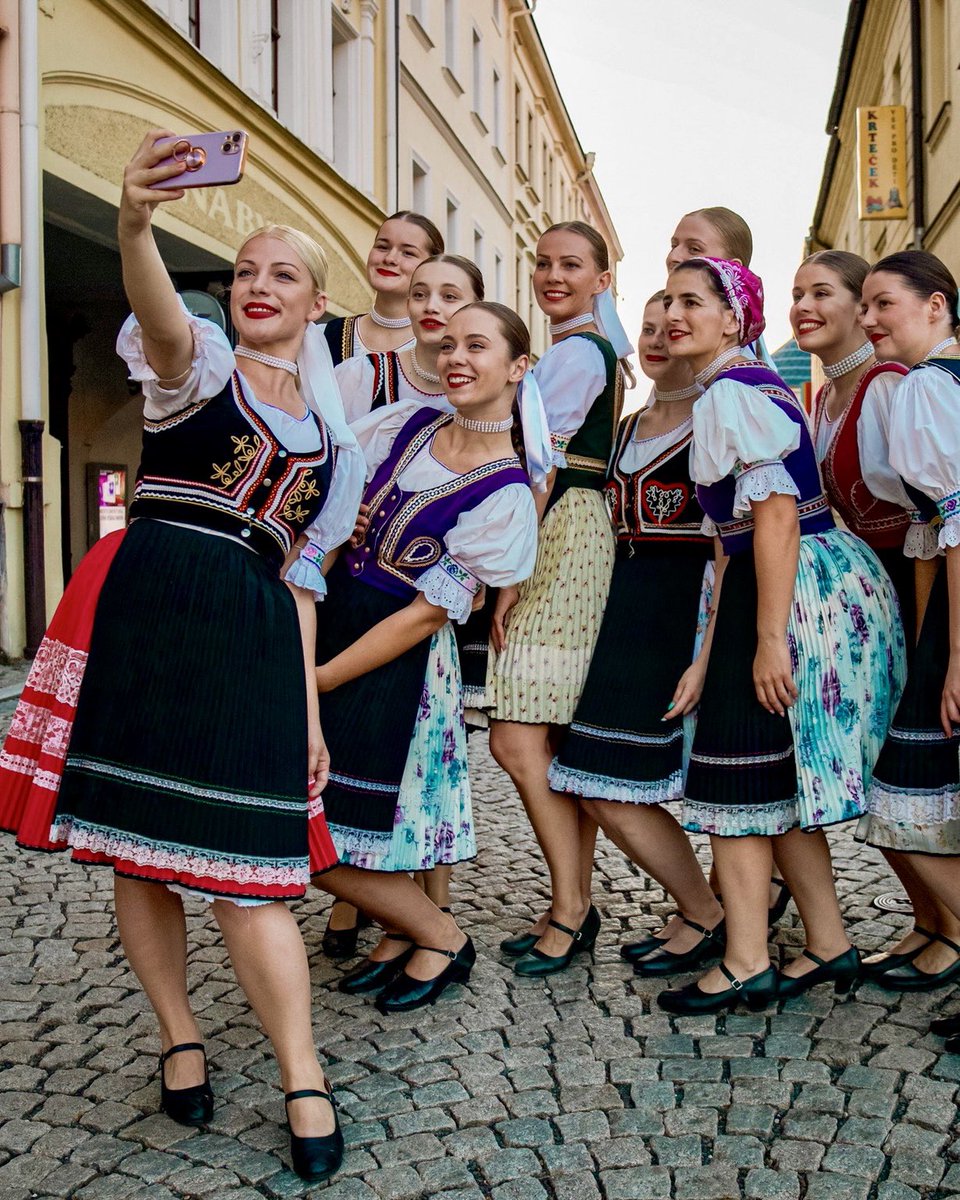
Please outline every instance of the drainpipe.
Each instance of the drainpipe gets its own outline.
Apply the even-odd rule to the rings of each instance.
[[[399,210],[399,161],[398,138],[399,105],[400,7],[398,0],[387,0],[384,17],[386,29],[386,78],[385,82],[386,102],[386,210],[387,215]]]
[[[914,221],[913,249],[922,249],[926,230],[925,223],[926,201],[924,144],[923,81],[923,58],[921,12],[921,0],[911,0],[910,12],[912,102],[911,127],[913,167]]]
[[[0,295],[20,285],[20,167],[18,69],[17,65],[18,29],[17,0],[0,0]]]
[[[20,348],[22,503],[26,641],[24,656],[33,657],[40,644],[46,624],[45,597],[42,454],[42,361],[41,350],[42,304],[39,127],[39,71],[38,6],[35,0],[20,0],[20,115],[22,258],[23,275],[21,289]]]

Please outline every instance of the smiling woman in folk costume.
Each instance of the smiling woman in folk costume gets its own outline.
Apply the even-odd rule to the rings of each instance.
[[[600,917],[589,901],[596,827],[573,799],[550,790],[547,778],[558,728],[570,724],[585,680],[608,591],[615,545],[602,493],[621,405],[622,379],[618,356],[633,353],[612,306],[608,249],[599,233],[579,221],[548,228],[538,243],[533,285],[539,307],[550,317],[553,343],[535,367],[555,448],[554,470],[548,487],[535,574],[522,588],[501,590],[493,621],[492,645],[499,652],[487,675],[491,752],[516,785],[551,873],[552,906],[529,931],[500,944],[504,952],[517,958],[514,968],[521,975],[543,975],[567,966],[573,954],[594,944]],[[613,336],[616,327],[616,348],[602,330]]]
[[[333,767],[324,800],[340,862],[365,877],[350,901],[390,912],[385,935],[368,959],[339,983],[345,992],[380,992],[376,1004],[383,1012],[406,1011],[433,1001],[449,983],[466,981],[476,956],[472,944],[449,915],[441,913],[407,875],[475,856],[460,675],[451,621],[466,622],[480,586],[511,586],[528,577],[535,563],[537,524],[531,485],[543,489],[551,457],[549,434],[533,377],[521,384],[529,358],[529,336],[520,318],[499,304],[470,303],[450,318],[441,345],[439,367],[454,414],[408,403],[377,410],[354,427],[367,455],[369,522],[330,576],[330,618],[318,640],[317,683]],[[438,934],[427,942],[410,926],[410,911],[432,909]],[[521,435],[526,469],[515,451]],[[337,891],[339,870],[328,876]]]
[[[810,431],[796,397],[770,368],[745,356],[742,348],[763,330],[762,289],[758,278],[738,263],[706,258],[691,260],[670,272],[664,304],[671,355],[688,360],[705,391],[694,407],[691,470],[700,504],[718,531],[726,558],[718,564],[709,656],[704,669],[686,674],[694,694],[702,689],[685,793],[683,824],[689,832],[709,833],[723,897],[727,935],[724,961],[695,984],[659,995],[658,1005],[677,1014],[714,1012],[743,1000],[758,1009],[776,997],[791,997],[826,979],[846,993],[859,979],[859,959],[843,928],[824,827],[860,815],[873,766],[902,683],[905,655],[895,593],[873,552],[855,536],[836,529],[823,492]],[[805,949],[778,974],[768,963],[767,894],[774,851],[797,904],[807,937]]]
[[[20,802],[47,809],[46,849],[69,847],[77,861],[114,866],[118,925],[124,950],[159,1020],[161,1108],[181,1124],[201,1125],[212,1117],[214,1099],[187,990],[183,892],[210,900],[237,975],[275,1048],[287,1101],[294,1169],[306,1179],[323,1180],[338,1168],[344,1146],[312,1037],[308,963],[295,919],[282,900],[303,896],[309,876],[337,862],[319,798],[328,770],[313,679],[315,592],[324,590],[318,570],[309,590],[284,580],[291,572],[310,571],[295,547],[302,534],[331,549],[349,537],[362,490],[364,459],[344,419],[325,342],[315,322],[324,310],[325,255],[308,236],[281,225],[256,231],[239,250],[231,293],[231,317],[240,339],[235,352],[215,325],[189,316],[175,293],[154,241],[151,223],[156,204],[183,196],[156,132],[147,137],[125,171],[118,227],[124,282],[133,313],[121,331],[117,347],[145,394],[143,452],[127,532],[104,553],[97,548],[79,569],[58,613],[57,628],[92,626],[87,658],[79,645],[59,677],[50,678],[59,647],[49,638],[15,718],[2,763],[11,772],[36,770],[35,786]],[[66,755],[58,795],[50,791],[51,771]],[[69,728],[70,702],[82,669],[75,719]],[[83,620],[72,623],[71,606],[83,609]]]
[[[936,530],[925,522],[889,460],[888,433],[894,399],[907,368],[895,361],[878,361],[872,341],[860,324],[861,292],[870,268],[866,261],[850,252],[831,250],[810,256],[799,268],[794,283],[791,321],[799,347],[821,358],[828,381],[817,395],[814,411],[814,437],[828,499],[851,530],[871,545],[896,586],[910,661],[917,636],[916,620],[917,566],[928,574],[928,560],[937,561]],[[864,958],[863,973],[883,985],[886,974],[913,964],[908,970],[892,976],[892,987],[902,979],[924,982],[924,971],[935,976],[955,961],[947,943],[960,944],[960,920],[928,889],[913,867],[914,855],[897,850],[896,839],[879,847],[911,899],[915,926],[889,950]],[[881,344],[886,338],[874,331]]]
[[[960,351],[954,335],[958,324],[958,288],[953,276],[939,259],[925,251],[906,251],[883,258],[864,280],[862,325],[880,358],[899,361],[911,369],[898,386],[890,407],[889,456],[913,503],[929,523],[938,548],[931,592],[920,596],[920,633],[902,700],[877,764],[866,815],[857,832],[858,838],[897,858],[956,920],[960,920],[960,773],[958,767],[960,732]],[[932,929],[914,932],[913,945],[893,953],[878,983],[899,990],[923,990],[960,978],[960,939]],[[960,1020],[938,1031],[960,1034]],[[960,1049],[960,1038],[949,1048]]]
[[[375,294],[374,305],[368,313],[353,316],[333,318],[322,326],[335,365],[353,356],[411,348],[413,339],[407,301],[411,276],[417,265],[425,259],[444,253],[444,241],[438,229],[427,217],[413,211],[401,211],[389,216],[378,231],[366,263],[368,280]]]
[[[689,969],[722,951],[722,911],[704,876],[685,832],[662,803],[683,798],[684,732],[682,721],[665,724],[665,717],[682,717],[692,705],[677,683],[693,659],[705,568],[714,550],[713,539],[700,532],[703,517],[689,472],[693,404],[701,391],[686,361],[668,358],[661,291],[646,304],[638,347],[641,369],[655,383],[649,405],[623,419],[610,466],[607,488],[617,540],[617,555],[608,599],[583,694],[549,773],[553,790],[575,795],[608,836],[675,899],[680,912],[653,936],[621,947],[621,953],[642,976],[666,975]]]

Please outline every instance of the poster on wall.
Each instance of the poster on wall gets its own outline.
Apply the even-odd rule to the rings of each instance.
[[[906,136],[906,110],[903,104],[857,107],[857,155],[859,214],[861,220],[879,220],[902,219],[907,217]]]
[[[107,534],[123,528],[126,523],[126,486],[127,470],[125,466],[115,464],[87,463],[88,518],[88,547]]]

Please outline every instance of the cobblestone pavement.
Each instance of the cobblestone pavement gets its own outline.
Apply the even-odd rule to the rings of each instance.
[[[324,1193],[326,1200],[406,1200],[443,1195],[447,1200],[640,1200],[646,1198],[784,1200],[909,1200],[960,1194],[960,1155],[955,1102],[960,1062],[924,1031],[950,991],[901,997],[866,984],[854,1002],[837,1002],[827,986],[789,1002],[777,1013],[670,1019],[653,1004],[660,983],[636,979],[616,951],[626,933],[652,928],[668,908],[660,891],[635,872],[609,844],[601,844],[594,895],[605,920],[596,953],[547,983],[517,979],[497,955],[496,943],[537,914],[548,890],[518,801],[492,762],[482,736],[472,746],[481,855],[456,873],[454,911],[481,951],[473,977],[429,1011],[382,1018],[367,1000],[333,990],[341,969],[319,953],[328,897],[316,890],[296,906],[313,968],[316,1037],[337,1088],[349,1151],[340,1174],[326,1188],[309,1188],[290,1171],[276,1069],[202,905],[192,905],[190,974],[195,1005],[207,1044],[218,1112],[206,1131],[185,1130],[158,1112],[157,1039],[148,1007],[120,953],[111,909],[109,872],[80,868],[62,856],[19,854],[8,835],[0,836],[0,1018],[0,1200],[33,1196],[157,1200],[179,1197],[280,1198]],[[894,938],[906,919],[871,909],[870,898],[894,885],[877,857],[843,833],[832,835],[845,912],[857,944],[870,950]],[[777,955],[803,943],[792,906],[775,937]]]

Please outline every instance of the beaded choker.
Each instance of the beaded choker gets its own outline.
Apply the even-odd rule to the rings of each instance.
[[[405,316],[400,318],[393,318],[385,317],[378,313],[374,307],[368,314],[373,323],[383,328],[390,329],[403,329],[411,326],[411,320],[409,316]]]
[[[833,364],[822,364],[823,370],[826,377],[831,380],[839,378],[860,366],[873,356],[874,352],[873,344],[868,340],[855,351]]]
[[[549,324],[549,331],[552,336],[558,335],[587,324],[593,323],[595,318],[592,311],[577,316],[556,324]]]
[[[296,362],[267,354],[258,350],[242,346],[237,346],[234,351],[236,356],[243,357],[256,361],[268,366],[286,371],[296,377],[299,373],[299,368]]]
[[[703,389],[699,383],[695,383],[685,388],[669,391],[661,391],[655,387],[654,392],[655,401],[658,403],[668,403],[697,398],[701,394]]]
[[[935,345],[925,356],[925,360],[936,356],[941,351],[952,345],[957,344],[957,339],[952,336]]]
[[[422,368],[418,362],[415,348],[411,348],[411,363],[414,373],[425,381],[432,384],[440,384],[440,377],[439,373],[431,372]]]
[[[453,423],[467,430],[480,433],[500,433],[505,432],[513,426],[514,421],[512,416],[500,421],[483,420],[466,418],[458,410],[453,416]]]
[[[716,357],[703,369],[695,373],[695,379],[698,384],[705,387],[716,373],[729,362],[736,358],[744,356],[743,348],[739,346],[731,346]]]

